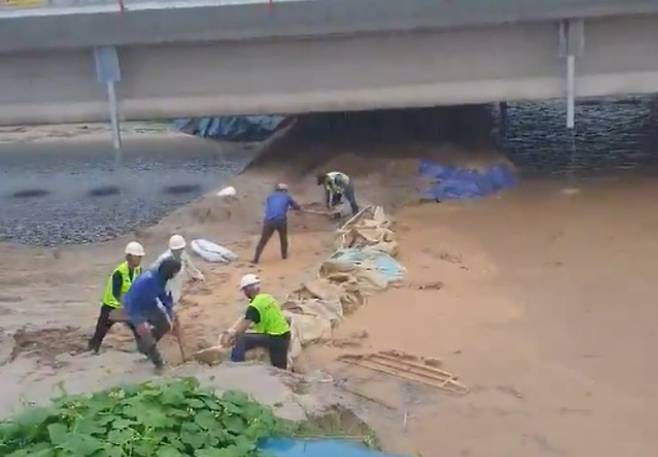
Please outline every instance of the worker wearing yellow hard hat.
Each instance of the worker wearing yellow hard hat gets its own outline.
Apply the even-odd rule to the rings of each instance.
[[[128,243],[125,249],[125,260],[118,265],[107,279],[102,298],[100,313],[97,322],[95,332],[88,344],[88,349],[97,353],[99,352],[101,344],[108,331],[116,321],[111,320],[111,312],[121,308],[123,295],[128,291],[134,281],[141,273],[141,262],[145,254],[143,246],[139,242],[133,241]],[[131,327],[134,333],[134,328]]]
[[[260,288],[261,282],[259,277],[254,274],[248,274],[242,277],[240,284],[240,289],[250,301],[244,316],[222,335],[222,345],[234,344],[230,359],[234,362],[245,361],[246,351],[258,347],[265,347],[269,352],[271,364],[276,367],[283,369],[287,369],[287,355],[290,342],[290,327],[277,300],[269,294],[262,293]],[[251,326],[254,331],[246,333]]]

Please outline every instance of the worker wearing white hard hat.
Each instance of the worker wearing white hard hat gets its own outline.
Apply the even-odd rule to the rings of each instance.
[[[129,289],[134,281],[141,273],[141,261],[145,254],[144,248],[138,241],[131,241],[126,246],[124,250],[125,256],[125,260],[116,267],[106,282],[102,300],[100,314],[96,326],[95,332],[88,344],[88,349],[98,353],[103,340],[109,330],[115,322],[111,318],[111,312],[122,307],[122,299],[124,295]]]
[[[181,271],[171,279],[167,284],[167,290],[171,293],[174,305],[178,303],[182,295],[184,286],[189,283],[195,281],[205,281],[204,275],[195,265],[185,249],[187,245],[185,238],[179,234],[173,234],[169,240],[168,245],[169,249],[159,256],[157,260],[151,265],[149,269],[156,271],[164,259],[169,258],[173,258],[181,262]]]
[[[249,300],[249,304],[243,318],[239,320],[226,332],[222,336],[221,343],[225,346],[233,344],[231,359],[234,363],[245,361],[246,351],[258,347],[268,348],[271,364],[276,367],[283,369],[287,369],[287,355],[290,342],[290,327],[277,300],[270,295],[261,292],[261,280],[256,274],[247,274],[240,280],[240,289]],[[253,328],[253,332],[247,332],[248,328]]]

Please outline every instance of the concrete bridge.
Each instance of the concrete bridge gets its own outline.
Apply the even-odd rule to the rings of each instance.
[[[0,8],[0,124],[96,121],[108,119],[108,93],[112,112],[126,119],[146,119],[217,114],[282,113],[410,107],[566,97],[569,122],[572,126],[574,97],[658,92],[658,0],[273,0],[254,0],[124,1],[123,11],[118,1],[43,0],[51,3],[34,9]]]

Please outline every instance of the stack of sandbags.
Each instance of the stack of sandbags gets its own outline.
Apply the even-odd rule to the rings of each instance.
[[[284,305],[287,314],[291,320],[292,338],[289,357],[293,362],[305,345],[332,339],[332,328],[340,321],[345,313],[351,312],[363,305],[366,296],[385,289],[392,283],[402,279],[406,269],[391,256],[397,252],[397,244],[394,233],[390,228],[391,222],[381,207],[369,206],[360,212],[337,231],[337,251],[319,267],[318,278],[303,284],[289,295]]]
[[[398,249],[398,244],[396,240],[395,233],[390,229],[392,222],[385,213],[381,206],[369,206],[363,209],[342,226],[337,232],[336,245],[336,249],[359,248],[363,248],[367,247],[387,253],[393,256],[397,255]]]

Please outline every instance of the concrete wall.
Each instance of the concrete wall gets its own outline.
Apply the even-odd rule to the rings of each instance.
[[[330,111],[490,102],[501,100],[538,99],[563,96],[564,60],[558,56],[558,26],[555,21],[453,30],[251,41],[121,47],[119,52],[124,79],[117,86],[123,118],[144,119],[221,114]],[[0,55],[0,124],[106,120],[105,88],[96,81],[92,52],[88,49],[55,50]],[[585,26],[585,53],[576,63],[576,93],[581,96],[658,92],[658,15],[588,20]]]

